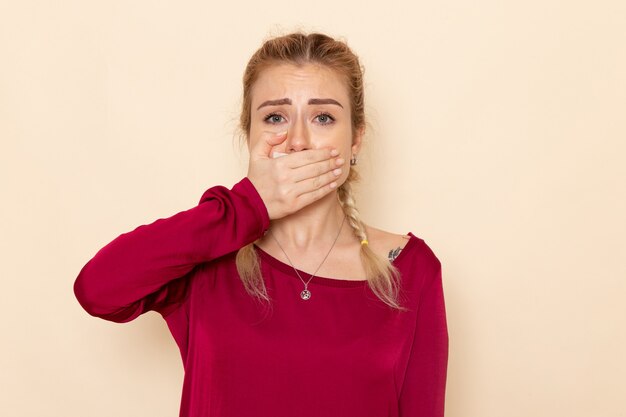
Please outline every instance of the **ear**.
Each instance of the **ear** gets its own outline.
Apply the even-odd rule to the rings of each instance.
[[[365,134],[365,127],[358,128],[355,132],[352,143],[352,147],[351,148],[352,154],[358,154],[360,151],[364,134]]]

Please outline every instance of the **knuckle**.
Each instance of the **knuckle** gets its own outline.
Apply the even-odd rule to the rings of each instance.
[[[287,188],[283,187],[282,187],[277,190],[279,199],[283,201],[285,201],[287,200],[289,196],[289,192]]]
[[[277,176],[277,180],[282,183],[282,182],[286,182],[288,178],[288,175],[284,172],[280,172]]]

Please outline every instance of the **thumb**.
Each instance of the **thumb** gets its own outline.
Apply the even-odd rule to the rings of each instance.
[[[251,154],[255,157],[269,158],[271,156],[270,154],[273,147],[279,145],[287,139],[287,131],[280,132],[278,133],[265,131],[262,135],[260,139],[252,150]]]

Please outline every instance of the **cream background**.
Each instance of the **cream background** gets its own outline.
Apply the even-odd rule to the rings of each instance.
[[[246,61],[266,36],[300,27],[346,38],[365,65],[370,129],[359,201],[365,219],[371,224],[400,233],[411,231],[426,240],[443,263],[451,348],[447,392],[447,417],[626,416],[623,377],[626,373],[625,298],[626,126],[626,3],[620,0],[595,2],[542,0],[519,2],[450,0],[437,2],[285,1],[245,3],[196,1],[28,1],[0,2],[0,134],[2,291],[0,295],[0,414],[4,416],[175,416],[178,412],[183,373],[178,350],[159,316],[153,312],[123,326],[88,317],[73,297],[72,284],[81,267],[104,245],[124,231],[195,205],[205,188],[218,184],[230,186],[245,174],[246,154],[232,144],[240,96],[240,80]]]

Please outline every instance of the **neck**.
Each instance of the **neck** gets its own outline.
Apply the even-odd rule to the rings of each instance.
[[[271,222],[270,231],[283,246],[296,247],[302,249],[307,249],[311,247],[317,246],[321,243],[333,242],[339,232],[344,216],[344,214],[337,197],[336,190],[323,198],[296,212],[290,215]],[[340,232],[343,234],[351,234],[351,228],[346,223]]]

